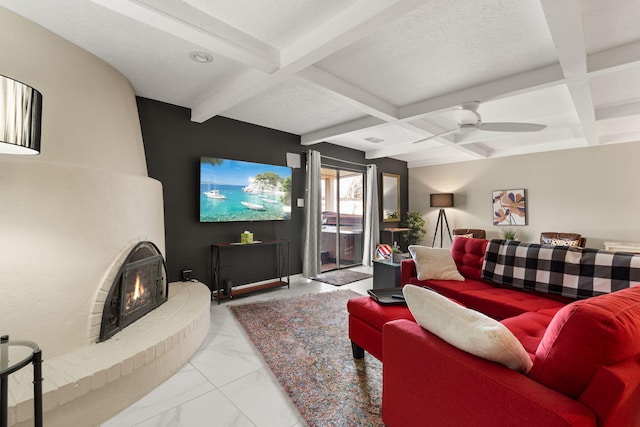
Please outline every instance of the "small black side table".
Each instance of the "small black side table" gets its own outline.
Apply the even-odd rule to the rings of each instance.
[[[8,423],[8,376],[31,363],[33,364],[34,374],[34,427],[42,427],[43,418],[42,405],[42,356],[41,351],[36,343],[29,341],[10,341],[8,335],[5,335],[0,338],[0,427],[7,427]]]
[[[396,263],[389,259],[383,260],[374,260],[373,266],[374,270],[373,277],[373,288],[375,289],[397,287],[401,287],[400,278],[400,273],[401,263]]]

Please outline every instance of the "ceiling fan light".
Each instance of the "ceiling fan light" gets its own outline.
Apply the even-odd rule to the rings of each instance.
[[[462,126],[463,125],[473,124],[474,125],[479,122],[480,119],[478,114],[474,111],[462,108],[456,109],[452,111],[453,116],[457,123]]]

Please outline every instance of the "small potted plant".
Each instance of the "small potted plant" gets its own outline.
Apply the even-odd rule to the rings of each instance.
[[[400,263],[401,262],[403,258],[403,254],[395,241],[394,244],[392,248],[391,247],[392,255],[392,262],[396,263]]]
[[[516,240],[517,235],[518,231],[515,229],[511,228],[507,228],[502,231],[503,238],[506,240]]]

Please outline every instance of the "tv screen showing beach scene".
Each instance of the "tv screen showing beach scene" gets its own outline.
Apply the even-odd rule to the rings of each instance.
[[[208,157],[201,157],[200,164],[200,222],[262,221],[275,220],[289,220],[291,215],[291,189],[292,171],[290,167]]]

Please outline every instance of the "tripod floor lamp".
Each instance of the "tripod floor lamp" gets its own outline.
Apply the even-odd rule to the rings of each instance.
[[[434,194],[430,194],[430,206],[440,208],[436,226],[434,232],[434,236],[432,244],[434,248],[438,230],[438,226],[440,229],[440,247],[443,247],[443,225],[446,224],[446,226],[450,241],[452,242],[452,238],[444,208],[450,207],[454,206],[454,193],[438,193]]]

